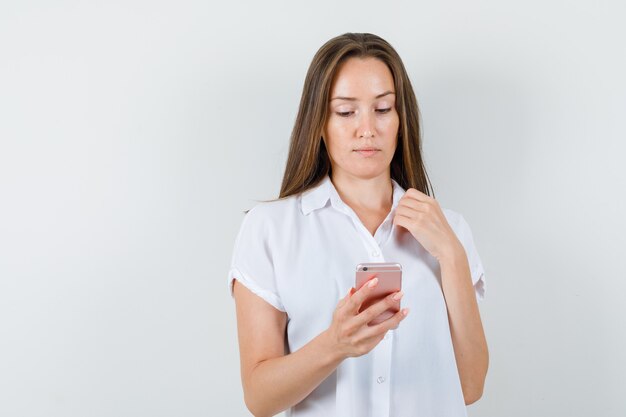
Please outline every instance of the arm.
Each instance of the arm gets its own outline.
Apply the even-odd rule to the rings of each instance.
[[[448,257],[444,257],[440,262],[442,281],[442,288],[446,302],[454,351],[466,405],[473,403],[481,398],[487,372],[489,359],[487,344],[482,325],[475,293],[471,280],[469,264],[464,248],[459,245]]]
[[[488,364],[488,352],[477,303],[475,291],[473,287],[467,255],[464,247],[449,224],[437,200],[413,188],[409,188],[399,201],[393,223],[409,231],[424,248],[440,262],[442,289],[447,308],[452,341],[461,384],[466,405],[477,401],[482,395]]]
[[[233,290],[236,304],[241,371],[245,402],[249,410],[257,417],[272,416],[300,402],[309,394],[327,377],[333,372],[343,359],[331,345],[326,332],[322,333],[296,352],[285,355],[284,342],[286,323],[286,314],[270,305],[235,280]]]
[[[307,396],[326,378],[330,375],[345,358],[359,356],[370,352],[384,337],[388,330],[397,328],[409,311],[405,308],[380,324],[368,326],[369,322],[390,307],[397,307],[402,294],[395,292],[358,313],[359,308],[379,281],[374,278],[355,292],[351,290],[338,304],[333,314],[332,322],[328,328],[298,350],[286,355],[284,351],[286,314],[276,309],[235,280],[233,291],[236,302],[242,380],[246,405],[256,417],[272,416],[300,402]]]

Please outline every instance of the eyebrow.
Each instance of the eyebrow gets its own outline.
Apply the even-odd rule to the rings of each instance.
[[[338,99],[343,100],[356,101],[357,99],[353,97],[348,97],[338,96],[328,100],[331,101]],[[385,92],[380,94],[375,97],[377,99],[390,94],[396,94],[392,91],[387,91]]]

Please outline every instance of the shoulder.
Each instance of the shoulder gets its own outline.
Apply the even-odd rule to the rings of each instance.
[[[236,248],[244,247],[248,250],[254,250],[259,253],[266,251],[268,245],[280,240],[284,233],[286,221],[289,217],[289,213],[298,208],[295,196],[279,200],[258,202],[250,208],[248,210],[241,221],[238,233],[234,243]]]
[[[464,246],[467,246],[473,238],[471,228],[469,224],[465,218],[460,212],[447,208],[442,207],[442,211],[447,219],[448,223],[455,233],[459,239],[463,242]]]
[[[440,207],[449,224],[456,233],[465,221],[464,217],[458,212],[454,210],[448,208]]]
[[[474,256],[475,248],[474,236],[471,227],[462,214],[456,211],[442,207],[442,210],[447,219],[450,226],[466,250],[469,251],[470,255]]]
[[[270,201],[257,202],[245,215],[244,222],[253,224],[262,223],[268,225],[279,224],[288,218],[299,212],[299,195],[294,195],[281,199]]]

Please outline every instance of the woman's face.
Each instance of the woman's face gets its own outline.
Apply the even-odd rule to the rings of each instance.
[[[328,117],[324,129],[324,140],[329,153],[333,174],[353,176],[361,178],[372,178],[388,172],[396,148],[399,123],[399,117],[395,107],[395,93],[393,76],[386,64],[378,59],[369,57],[367,58],[350,58],[341,64],[331,85]]]

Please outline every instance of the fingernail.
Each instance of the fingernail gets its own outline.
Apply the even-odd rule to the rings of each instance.
[[[395,294],[394,294],[392,298],[395,300],[397,300],[401,299],[404,294],[401,290],[400,292],[399,292]]]
[[[403,315],[406,317],[408,315],[409,311],[408,307],[407,309],[406,307],[403,311]]]
[[[369,288],[373,288],[377,283],[378,282],[378,278],[373,278],[373,279],[369,281],[368,286]]]

